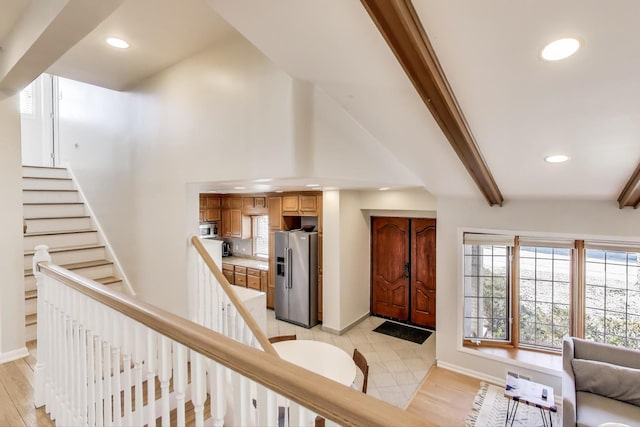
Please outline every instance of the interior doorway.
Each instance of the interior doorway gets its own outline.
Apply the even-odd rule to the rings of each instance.
[[[371,308],[372,314],[435,329],[436,323],[436,219],[409,218],[372,217],[372,275]]]
[[[32,166],[58,166],[59,150],[57,141],[58,129],[58,82],[57,77],[49,74],[43,74],[20,92],[22,164]]]

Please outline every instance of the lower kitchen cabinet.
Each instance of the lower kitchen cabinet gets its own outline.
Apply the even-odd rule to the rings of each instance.
[[[246,287],[247,285],[247,268],[245,267],[235,265],[234,280],[234,284],[240,286]]]
[[[253,289],[260,291],[260,270],[251,268],[247,268],[247,287]]]
[[[222,266],[222,270],[223,274],[227,280],[230,284],[234,284],[234,265],[225,263],[223,263]]]

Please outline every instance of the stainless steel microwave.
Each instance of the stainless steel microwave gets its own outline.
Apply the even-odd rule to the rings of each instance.
[[[218,227],[216,222],[209,222],[205,223],[200,223],[199,230],[199,236],[202,237],[218,237]]]

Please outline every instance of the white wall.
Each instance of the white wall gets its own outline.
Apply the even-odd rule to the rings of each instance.
[[[22,186],[19,101],[19,95],[7,96],[0,94],[0,198],[2,205],[0,216],[0,288],[0,363],[15,357],[22,357],[26,355],[26,350],[24,346],[24,296],[22,218]]]
[[[615,202],[580,201],[570,202],[552,200],[528,201],[507,201],[503,207],[489,207],[483,199],[438,198],[437,248],[437,322],[438,328],[437,361],[496,378],[503,378],[507,365],[459,351],[461,340],[461,244],[459,237],[462,227],[536,233],[558,233],[576,237],[602,236],[616,239],[634,239],[640,243],[639,211],[631,209],[619,210]],[[560,393],[560,383],[556,377],[538,372],[530,372],[534,379],[550,384]]]
[[[392,153],[379,142],[337,103],[321,89],[314,87],[312,93],[313,99],[311,113],[313,118],[311,139],[313,146],[314,176],[324,178],[359,181],[363,180],[373,186],[423,186],[418,178],[394,157]]]
[[[132,125],[135,114],[130,95],[62,78],[58,78],[60,98],[59,103],[59,142],[60,164],[71,168],[99,222],[120,261],[132,259],[137,249],[137,242],[131,238],[136,225],[135,221],[136,201],[132,179],[133,175],[132,154]]]

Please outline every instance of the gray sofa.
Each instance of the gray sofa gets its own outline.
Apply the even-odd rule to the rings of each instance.
[[[589,341],[573,337],[565,337],[563,344],[563,365],[562,384],[563,406],[563,427],[580,426],[597,426],[609,422],[621,423],[631,426],[640,426],[640,351]]]

